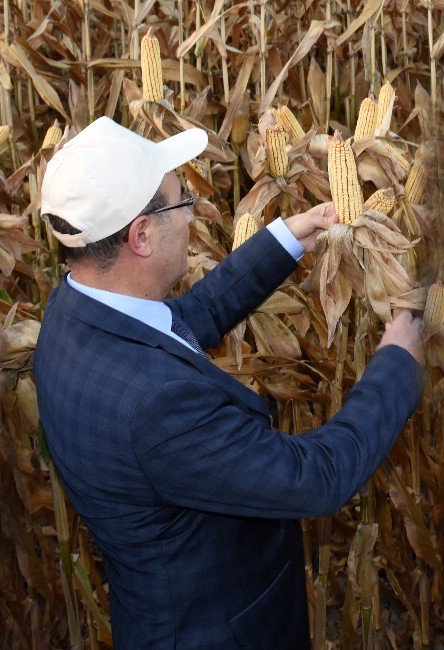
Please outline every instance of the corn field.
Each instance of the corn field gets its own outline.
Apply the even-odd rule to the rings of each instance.
[[[189,271],[174,291],[185,292],[247,237],[276,218],[300,213],[321,202],[333,200],[341,221],[318,239],[315,252],[304,256],[294,273],[265,303],[209,353],[214,363],[269,400],[274,426],[290,435],[303,435],[338,412],[349,388],[361,377],[394,307],[407,307],[425,313],[426,380],[421,404],[376,474],[336,516],[302,521],[311,636],[313,649],[402,649],[444,648],[444,443],[443,408],[444,382],[444,239],[443,235],[444,139],[441,117],[444,0],[246,0],[2,0],[0,46],[0,308],[1,418],[0,441],[0,649],[112,648],[106,578],[99,552],[64,494],[41,431],[32,371],[33,353],[48,295],[66,270],[56,241],[40,217],[40,190],[45,168],[55,151],[96,118],[105,115],[149,139],[159,140],[196,125],[206,130],[210,142],[201,157],[178,170],[184,187],[198,195],[190,240]]]

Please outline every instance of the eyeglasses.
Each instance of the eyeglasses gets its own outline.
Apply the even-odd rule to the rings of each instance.
[[[196,197],[192,194],[187,193],[187,198],[175,204],[164,207],[151,211],[151,215],[152,214],[158,213],[174,209],[185,207],[193,205],[194,202]]]

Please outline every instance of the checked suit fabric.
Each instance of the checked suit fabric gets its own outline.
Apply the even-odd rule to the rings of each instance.
[[[167,334],[74,290],[64,278],[48,299],[34,358],[34,372],[41,420],[53,459],[70,500],[101,552],[108,581],[114,650],[310,650],[310,641],[302,537],[298,519],[335,513],[368,480],[390,448],[420,399],[419,366],[410,354],[394,344],[377,350],[359,383],[350,390],[341,411],[326,424],[303,435],[290,435],[271,428],[266,401],[221,368]],[[203,349],[217,348],[223,336],[255,309],[293,272],[296,262],[264,227],[237,249],[181,297],[164,300],[173,313],[185,322]]]

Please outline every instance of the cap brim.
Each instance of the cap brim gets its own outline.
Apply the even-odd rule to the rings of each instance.
[[[156,144],[162,152],[162,156],[166,162],[166,168],[165,173],[173,170],[196,157],[204,151],[208,143],[208,138],[207,134],[203,129],[197,128],[191,128]]]

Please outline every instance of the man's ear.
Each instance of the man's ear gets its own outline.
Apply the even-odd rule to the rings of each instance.
[[[128,244],[134,254],[143,257],[150,257],[153,252],[153,220],[148,216],[139,216],[131,224],[128,235]]]

